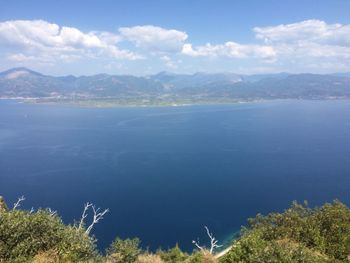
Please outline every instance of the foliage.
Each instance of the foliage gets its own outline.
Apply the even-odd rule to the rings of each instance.
[[[49,251],[41,252],[34,257],[31,263],[59,263],[60,261],[60,259],[57,253],[53,250],[47,250]]]
[[[266,216],[259,215],[255,218],[249,220],[250,227],[244,230],[241,238],[233,243],[232,249],[224,257],[220,259],[220,263],[239,262],[300,262],[347,262],[350,254],[350,211],[345,205],[338,201],[334,201],[319,208],[310,209],[306,204],[302,205],[297,203],[293,203],[292,207],[281,213],[272,213]]]
[[[189,255],[181,250],[177,244],[174,248],[166,250],[158,250],[157,253],[165,263],[182,263],[187,259],[189,258]]]
[[[327,262],[325,257],[305,247],[287,240],[275,241],[267,241],[263,239],[261,233],[258,231],[252,231],[234,244],[234,246],[230,252],[220,259],[220,263],[242,262],[243,263],[247,262],[265,263],[263,262],[276,263],[290,263],[294,262],[307,263],[318,263]]]
[[[209,251],[196,251],[184,262],[189,263],[216,263],[217,261],[212,254],[211,255]]]
[[[53,251],[61,260],[70,260],[75,262],[82,261],[86,261],[94,258],[97,254],[95,250],[94,239],[85,234],[84,231],[78,229],[73,226],[68,226],[64,225],[61,219],[57,215],[53,215],[47,210],[39,210],[33,213],[23,210],[9,210],[0,214],[0,261],[7,261],[26,262],[35,256],[44,252]]]
[[[8,208],[4,199],[1,195],[0,197],[0,214],[3,210],[3,212],[8,211]]]
[[[140,247],[140,240],[137,238],[131,239],[127,239],[123,240],[119,238],[116,238],[114,242],[112,243],[107,251],[108,257],[109,262],[133,263],[135,262],[142,251]]]
[[[164,263],[164,262],[159,255],[151,254],[146,253],[146,254],[139,255],[135,263]]]
[[[96,251],[94,238],[90,237],[83,228],[73,225],[65,225],[60,218],[50,210],[40,209],[35,212],[15,209],[9,210],[4,200],[0,197],[0,262],[16,262],[49,263],[72,262],[131,263],[245,263],[332,263],[350,262],[350,210],[343,203],[336,201],[318,208],[309,208],[307,204],[299,204],[294,202],[290,208],[281,213],[271,213],[265,216],[259,214],[254,218],[248,220],[248,227],[242,229],[240,238],[234,241],[231,249],[223,256],[217,259],[207,251],[202,250],[189,254],[182,251],[178,245],[168,250],[158,250],[155,254],[142,250],[138,238],[124,240],[117,238],[106,251],[106,257]]]

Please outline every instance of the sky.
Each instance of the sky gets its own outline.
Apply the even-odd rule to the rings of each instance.
[[[350,0],[283,0],[215,0],[210,1],[202,0],[162,0],[94,1],[88,0],[82,1],[0,0],[0,71],[15,67],[27,67],[45,74],[56,75],[89,75],[101,73],[118,74],[147,75],[163,71],[178,73],[213,72],[230,72],[242,74],[258,74],[284,72],[297,73],[305,72],[318,73],[350,72]]]

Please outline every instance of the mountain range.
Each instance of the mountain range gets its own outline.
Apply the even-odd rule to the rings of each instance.
[[[285,73],[253,75],[244,75],[229,73],[214,73],[177,74],[166,72],[161,72],[157,74],[141,77],[129,75],[116,75],[100,74],[89,76],[81,76],[77,77],[72,75],[59,77],[45,75],[26,68],[14,68],[0,73],[0,98],[19,98],[47,102],[61,102],[108,101],[117,104],[163,104],[192,103],[197,104],[276,99],[339,99],[350,98],[350,73],[344,73],[323,75],[319,74],[291,74]]]

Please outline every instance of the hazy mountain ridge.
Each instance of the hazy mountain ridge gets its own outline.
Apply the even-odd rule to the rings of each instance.
[[[242,75],[230,73],[196,73],[191,75],[163,72],[153,75],[142,77],[127,75],[114,75],[102,74],[76,77],[71,75],[59,77],[44,75],[26,68],[15,68],[0,73],[0,98],[33,98],[58,100],[63,99],[67,100],[106,99],[129,101],[136,101],[171,102],[182,101],[194,103],[203,102],[217,102],[240,101],[263,99],[317,99],[350,98],[350,74],[345,73],[324,75],[314,74],[294,74],[282,73],[276,74]]]

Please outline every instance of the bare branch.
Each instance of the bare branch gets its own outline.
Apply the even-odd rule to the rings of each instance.
[[[208,235],[211,241],[210,254],[213,254],[214,249],[217,248],[222,247],[222,245],[217,245],[218,240],[216,240],[212,233],[211,234],[207,226],[205,226],[206,232],[207,230],[207,235]]]
[[[197,242],[197,241],[193,240],[192,242],[196,247],[202,251],[206,249],[198,244],[200,243]]]
[[[90,234],[91,231],[95,224],[97,224],[109,210],[110,209],[105,209],[104,211],[100,212],[100,208],[95,209],[97,208],[93,205],[93,203],[88,202],[84,204],[84,208],[78,227],[78,229],[82,229],[84,227],[85,221],[88,215],[88,213],[87,213],[90,208],[93,210],[93,217],[92,222],[86,230],[85,232],[86,234]]]
[[[210,244],[211,244],[209,252],[211,253],[209,254],[213,254],[215,248],[223,247],[221,246],[223,245],[219,245],[217,244],[218,240],[216,240],[212,233],[211,234],[207,226],[205,226],[206,231],[208,236],[210,239]],[[199,243],[193,240],[192,243],[198,248],[202,251],[205,250],[205,247],[200,246]]]
[[[84,204],[84,208],[80,221],[78,228],[81,229],[83,227],[85,219],[88,215],[87,212],[89,208],[94,204],[87,202],[88,203]]]
[[[87,228],[85,232],[88,234],[90,233],[94,225],[98,223],[102,218],[103,220],[103,216],[108,212],[109,212],[109,209],[105,209],[103,212],[99,212],[100,208],[97,208],[97,210],[93,204],[92,207],[91,205],[94,214],[93,216],[93,220],[89,227]]]
[[[26,197],[23,196],[19,197],[16,203],[14,203],[13,210],[18,209],[16,208],[20,207],[20,203],[26,199],[24,198]]]
[[[53,215],[57,214],[57,211],[51,210],[51,208],[48,208],[48,212],[50,213],[50,216],[55,216]]]

